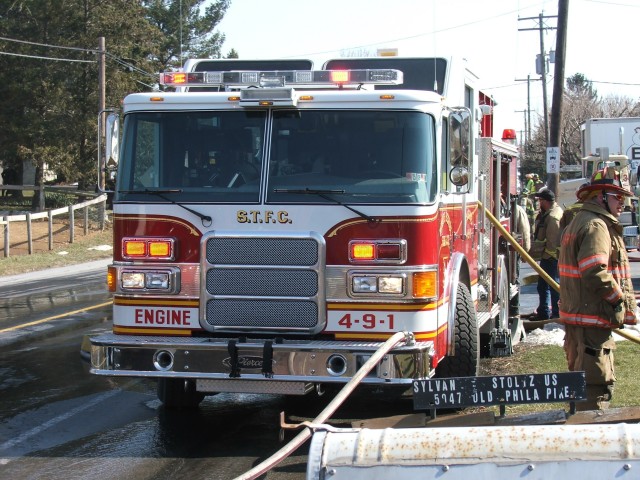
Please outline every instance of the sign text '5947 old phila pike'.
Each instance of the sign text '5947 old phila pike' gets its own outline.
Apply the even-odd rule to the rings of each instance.
[[[506,404],[567,402],[584,399],[586,384],[584,372],[552,373],[471,377],[437,378],[413,381],[414,409],[420,409],[472,407]]]

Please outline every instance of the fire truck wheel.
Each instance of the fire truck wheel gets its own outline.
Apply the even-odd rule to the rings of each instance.
[[[452,377],[477,376],[479,372],[479,334],[476,315],[475,315],[470,293],[468,288],[464,283],[459,283],[457,289],[457,293],[455,313],[454,349],[455,353],[453,357],[447,356],[438,364],[436,371],[436,376],[441,377]]]
[[[168,378],[158,378],[157,393],[158,398],[166,408],[177,409],[190,409],[197,408],[205,396],[203,393],[196,391],[196,387],[195,382],[191,380]]]

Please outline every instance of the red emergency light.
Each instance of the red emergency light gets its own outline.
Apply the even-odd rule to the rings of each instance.
[[[514,144],[516,143],[517,138],[515,129],[504,129],[503,131],[502,140],[507,143]]]

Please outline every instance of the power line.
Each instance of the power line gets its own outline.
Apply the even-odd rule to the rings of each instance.
[[[618,85],[629,86],[640,86],[640,83],[633,83],[617,82],[605,81],[589,80],[587,81],[591,83],[604,84]]]
[[[55,45],[33,42],[15,39],[4,37],[0,37],[0,40],[5,41],[25,44],[45,47],[50,48],[55,48],[71,50],[87,52],[88,53],[97,53],[97,50],[93,49],[89,49],[77,47],[71,47]]]
[[[157,78],[157,75],[148,72],[139,68],[133,64],[126,61],[112,54],[105,52],[106,56],[120,65],[128,69],[133,72],[134,71],[143,75],[153,78]]]
[[[28,58],[44,60],[59,61],[73,62],[88,63],[96,63],[96,60],[87,60],[71,59],[39,56],[22,54],[7,52],[0,51],[0,55],[14,56]]]
[[[433,30],[429,32],[424,32],[409,36],[392,39],[388,39],[373,43],[352,47],[348,47],[341,50],[360,49],[382,44],[386,44],[404,41],[426,36],[440,33],[461,28],[491,20],[504,16],[519,12],[519,9],[497,14],[489,17],[488,17],[472,21],[462,24],[455,25],[448,27]],[[282,58],[295,58],[301,56],[308,56],[332,53],[337,50],[327,50],[318,52],[298,54],[292,56],[284,57]]]
[[[49,48],[55,48],[82,52],[94,54],[98,54],[99,50],[76,47],[72,47],[41,43],[15,39],[4,37],[0,37],[0,41],[4,41]],[[4,55],[45,60],[61,61],[87,63],[96,63],[96,60],[79,60],[31,55],[7,52],[0,51],[0,55]],[[112,54],[105,52],[110,59],[133,72],[134,71],[152,78],[156,78],[156,75],[143,70],[128,62]]]

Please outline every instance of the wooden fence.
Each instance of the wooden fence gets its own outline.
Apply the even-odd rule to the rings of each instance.
[[[84,235],[88,235],[89,223],[89,207],[97,208],[97,220],[100,230],[104,230],[106,219],[106,208],[107,194],[102,194],[90,200],[66,207],[35,213],[28,213],[16,215],[3,216],[0,220],[0,224],[4,233],[4,257],[10,257],[11,235],[11,224],[14,222],[26,222],[28,254],[33,254],[33,220],[47,219],[48,223],[48,249],[53,250],[53,218],[58,215],[67,216],[69,225],[69,243],[74,243],[75,237],[75,212],[81,209],[84,218],[83,227],[84,231]],[[67,193],[74,193],[85,197],[94,195],[88,193],[64,192]]]

